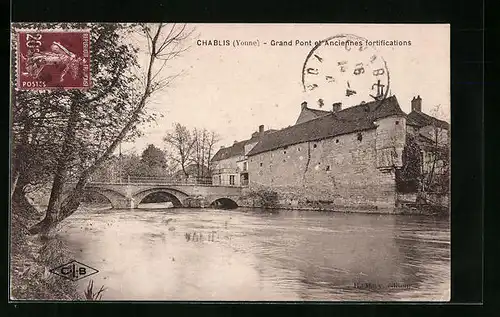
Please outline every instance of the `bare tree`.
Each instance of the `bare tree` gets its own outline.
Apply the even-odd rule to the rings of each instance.
[[[208,135],[206,141],[206,155],[207,167],[209,175],[211,175],[212,171],[212,164],[211,160],[213,155],[214,155],[215,145],[220,141],[220,137],[216,132],[212,131],[207,133],[209,134]]]
[[[197,177],[208,177],[211,173],[211,168],[210,164],[214,149],[215,144],[220,140],[219,136],[213,131],[209,131],[205,129],[200,130],[196,128],[193,132],[195,144],[195,149],[193,157],[193,161],[197,168]]]
[[[190,175],[186,169],[188,165],[192,160],[192,156],[195,144],[195,139],[193,135],[188,128],[184,126],[179,123],[175,123],[172,131],[167,132],[164,138],[164,141],[170,149],[170,158],[178,164],[181,168],[186,178]]]
[[[192,133],[193,137],[194,144],[194,148],[192,160],[196,167],[196,173],[198,178],[203,175],[200,175],[204,172],[199,170],[204,168],[203,167],[203,140],[205,132],[205,130],[200,130],[195,128]]]
[[[426,148],[427,154],[430,158],[428,162],[430,167],[427,171],[423,171],[423,185],[425,186],[424,190],[428,189],[433,190],[437,188],[441,189],[449,187],[447,186],[449,175],[449,129],[445,129],[442,122],[434,120],[432,124],[428,127],[432,130],[429,131],[430,137],[430,143]],[[431,113],[434,117],[438,117],[441,110],[441,105],[436,105]]]
[[[213,154],[215,145],[219,140],[219,136],[214,131],[210,131],[204,128],[200,129],[195,128],[191,132],[187,127],[175,122],[173,130],[169,131],[164,138],[165,142],[170,149],[171,154],[170,158],[180,166],[186,178],[190,176],[187,167],[192,164],[196,167],[195,174],[199,178],[209,177],[211,170],[210,161]]]

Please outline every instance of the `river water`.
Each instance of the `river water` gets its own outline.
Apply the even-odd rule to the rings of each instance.
[[[96,274],[78,281],[82,293],[91,278],[96,288],[105,285],[104,300],[297,301],[448,301],[450,297],[450,229],[448,219],[438,219],[421,216],[386,215],[280,210],[275,211],[240,208],[233,210],[166,208],[152,205],[145,209],[123,210],[104,210],[83,208],[64,221],[59,236],[72,250],[74,259],[100,271]]]

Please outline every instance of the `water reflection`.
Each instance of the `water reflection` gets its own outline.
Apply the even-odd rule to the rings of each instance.
[[[108,289],[102,299],[183,300],[433,300],[449,300],[450,246],[449,224],[447,220],[437,220],[421,217],[288,211],[284,210],[272,212],[249,209],[225,210],[203,209],[157,209],[80,211],[70,217],[60,235],[75,251],[75,259],[98,269],[100,273],[95,276],[95,285],[104,284]],[[82,279],[82,288],[88,282]]]

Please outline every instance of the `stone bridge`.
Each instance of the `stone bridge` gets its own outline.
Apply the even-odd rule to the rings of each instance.
[[[237,207],[241,194],[242,188],[235,186],[218,186],[202,184],[150,183],[111,183],[91,182],[85,186],[86,192],[94,192],[105,196],[110,202],[113,208],[137,208],[141,201],[149,195],[160,192],[168,195],[175,207],[207,207],[212,204],[221,205],[229,207]]]

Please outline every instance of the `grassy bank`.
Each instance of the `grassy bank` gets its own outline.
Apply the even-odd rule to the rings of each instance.
[[[49,270],[71,260],[71,253],[68,249],[62,242],[55,238],[41,238],[37,236],[29,235],[28,228],[39,220],[43,215],[27,201],[23,200],[22,202],[12,203],[11,214],[11,237],[10,294],[11,299],[16,300],[84,300],[83,294],[78,293],[76,283],[58,276],[49,272]]]

